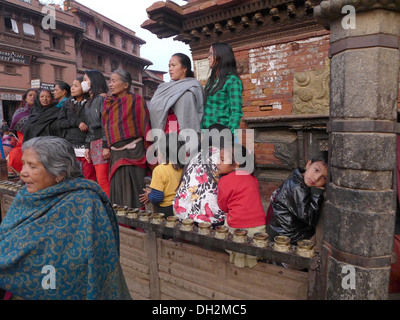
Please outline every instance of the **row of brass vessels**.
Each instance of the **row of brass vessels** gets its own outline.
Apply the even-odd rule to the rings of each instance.
[[[22,185],[17,184],[13,182],[5,180],[1,181],[0,182],[0,189],[13,191],[18,192]]]
[[[143,222],[149,222],[155,224],[165,224],[166,227],[172,228],[179,227],[180,230],[190,232],[196,229],[199,234],[204,235],[214,235],[215,238],[225,240],[231,237],[233,242],[240,243],[244,243],[251,242],[254,246],[264,248],[270,244],[268,240],[268,234],[263,232],[255,233],[252,239],[247,236],[248,231],[244,229],[235,229],[231,235],[227,226],[217,226],[214,233],[210,222],[199,222],[197,228],[195,228],[193,219],[184,219],[180,222],[177,216],[168,216],[166,219],[162,213],[152,213],[151,211],[141,210],[137,208],[131,208],[121,206],[114,204],[113,207],[117,216],[124,216],[131,219],[137,219]],[[298,241],[296,249],[290,243],[290,239],[285,236],[276,236],[272,244],[272,248],[276,251],[283,252],[294,252],[300,256],[312,258],[315,254],[313,241],[309,240],[304,240]]]

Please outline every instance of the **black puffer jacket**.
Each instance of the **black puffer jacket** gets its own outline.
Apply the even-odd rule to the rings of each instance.
[[[41,136],[56,136],[63,137],[63,131],[58,125],[58,121],[57,121],[60,109],[55,104],[45,107],[43,107],[38,99],[36,99],[33,107],[30,112],[28,119],[24,127],[24,134],[23,143],[33,138]]]
[[[88,101],[85,107],[85,117],[87,124],[89,128],[89,132],[86,139],[86,149],[90,149],[90,142],[95,141],[102,138],[103,144],[103,148],[107,148],[107,141],[103,126],[102,119],[102,115],[104,104],[105,98],[100,95]]]
[[[296,244],[298,240],[309,239],[315,234],[315,227],[318,221],[319,215],[319,210],[322,206],[323,202],[323,190],[318,188],[306,186],[303,176],[304,170],[298,168],[288,178],[271,196],[271,205],[273,209],[273,219],[267,228],[267,232],[271,240],[278,235],[286,236],[290,238],[292,244]]]
[[[73,97],[65,102],[63,106],[60,111],[58,119],[58,124],[60,128],[64,129],[64,138],[71,143],[76,147],[84,146],[85,144],[88,133],[86,132],[82,132],[79,128],[80,123],[86,123],[85,116],[85,105],[87,101],[86,98],[80,102],[76,101]]]

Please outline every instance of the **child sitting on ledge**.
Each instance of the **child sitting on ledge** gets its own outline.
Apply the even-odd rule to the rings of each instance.
[[[236,229],[244,229],[248,231],[247,236],[251,237],[258,232],[265,232],[266,224],[266,216],[262,205],[257,178],[252,174],[254,169],[254,162],[253,158],[245,147],[236,143],[234,147],[226,147],[220,151],[220,163],[216,166],[221,177],[218,183],[218,205],[226,214],[225,226],[227,226],[232,234]],[[257,263],[257,258],[252,256],[241,253],[228,251],[230,254],[230,261],[238,267],[246,267],[253,268]]]
[[[323,196],[324,187],[328,179],[328,151],[323,151],[307,163],[305,170],[297,168],[281,186],[273,192],[267,215],[267,232],[271,241],[278,235],[286,236],[290,238],[292,244],[297,244],[298,240],[311,239],[314,235],[319,216],[319,211],[324,201]]]
[[[172,203],[181,178],[183,165],[178,156],[178,151],[182,148],[184,148],[184,143],[179,140],[178,132],[173,132],[168,134],[160,140],[157,150],[159,165],[153,170],[151,183],[149,189],[144,189],[145,192],[138,197],[140,201],[145,204],[151,202],[156,213],[163,213],[166,217],[174,215]]]

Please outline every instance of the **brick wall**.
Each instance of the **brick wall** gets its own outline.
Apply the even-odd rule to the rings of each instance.
[[[244,71],[241,75],[244,89],[243,96],[243,106],[244,116],[241,127],[248,128],[246,119],[256,117],[276,117],[292,115],[293,99],[294,74],[298,72],[323,70],[328,57],[329,47],[329,31],[319,31],[281,39],[277,39],[266,42],[240,48],[234,48],[236,58],[240,66],[245,65]],[[285,168],[285,164],[275,154],[276,138],[268,138],[268,134],[258,134],[258,132],[264,132],[264,128],[256,129],[254,149],[257,166],[266,166],[267,169],[257,171],[257,175],[260,185],[260,191],[265,209],[268,207],[270,195],[291,172],[293,168]],[[275,137],[281,135],[285,138],[288,133],[284,132],[273,132]]]
[[[320,31],[307,34],[303,34],[289,38],[276,40],[241,48],[235,48],[235,56],[240,65],[248,65],[248,70],[241,75],[244,87],[243,98],[244,116],[241,127],[248,128],[246,118],[261,117],[276,117],[293,115],[293,100],[294,74],[298,72],[324,70],[325,63],[329,63],[328,57],[330,36],[328,31]],[[266,208],[268,206],[270,195],[289,174],[291,170],[273,170],[285,165],[275,155],[275,143],[265,135],[261,137],[256,133],[256,140],[254,146],[256,165],[269,167],[265,170],[259,171],[257,176],[260,183],[260,191]],[[264,132],[264,127],[255,131]],[[400,107],[400,88],[399,90],[399,109]],[[280,134],[285,135],[282,131]]]
[[[248,60],[249,72],[241,76],[244,87],[243,100],[244,104],[244,117],[252,117],[282,115],[288,115],[292,114],[293,95],[293,76],[295,72],[323,69],[325,64],[325,60],[328,56],[329,44],[329,35],[325,32],[321,32],[309,37],[302,36],[289,38],[283,43],[274,41],[269,44],[241,50],[235,53],[238,61]]]

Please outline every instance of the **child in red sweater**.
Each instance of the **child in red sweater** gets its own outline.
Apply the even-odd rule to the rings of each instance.
[[[254,161],[245,147],[235,144],[235,148],[225,148],[220,150],[220,163],[216,166],[221,177],[218,183],[218,206],[227,214],[225,225],[229,227],[231,233],[236,229],[246,229],[248,232],[248,236],[252,237],[256,232],[266,232],[266,216],[262,205],[257,178],[252,174],[254,169]],[[230,252],[230,261],[239,267],[254,267],[257,262],[257,258],[252,256],[234,252]]]

